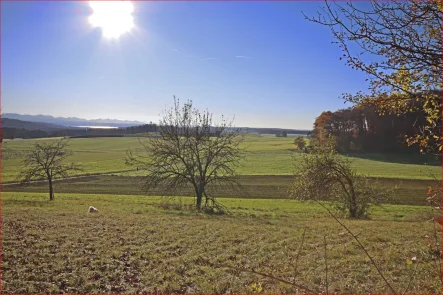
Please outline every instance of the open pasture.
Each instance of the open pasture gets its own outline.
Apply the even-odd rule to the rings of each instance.
[[[82,165],[85,170],[78,174],[91,174],[120,173],[120,175],[133,176],[141,175],[144,173],[135,171],[134,167],[126,166],[124,160],[127,148],[142,150],[138,139],[133,137],[124,137],[122,138],[93,138],[71,139],[70,143],[74,153],[70,160]],[[294,149],[293,138],[281,138],[266,136],[248,136],[243,145],[247,150],[245,157],[237,171],[238,175],[292,175],[294,171],[294,164],[301,155]],[[359,173],[374,177],[408,179],[433,179],[433,176],[441,180],[441,165],[429,157],[394,155],[360,154],[352,154],[352,158],[354,166]],[[20,169],[21,156],[32,147],[34,140],[14,140],[2,144],[2,182],[13,182]]]
[[[218,215],[197,214],[182,207],[179,211],[163,205],[166,199],[156,196],[143,196],[138,184],[144,171],[137,171],[123,163],[127,148],[141,149],[137,138],[102,138],[72,139],[70,144],[75,153],[70,160],[83,165],[84,169],[80,174],[102,174],[56,181],[55,186],[55,201],[48,201],[47,184],[43,182],[27,185],[4,185],[2,195],[3,293],[268,293],[302,293],[308,291],[255,274],[238,270],[239,267],[266,273],[288,281],[294,281],[316,292],[325,292],[324,236],[327,243],[329,293],[390,293],[388,289],[355,241],[319,205],[287,199],[294,169],[293,164],[300,155],[294,148],[291,138],[251,137],[243,144],[248,151],[238,173],[248,195],[237,198],[224,192],[217,195],[230,214]],[[354,167],[361,173],[380,178],[380,184],[389,188],[401,184],[398,194],[386,204],[371,210],[371,220],[343,220],[360,238],[394,288],[400,292],[405,290],[416,267],[416,272],[406,293],[437,293],[440,289],[435,256],[429,247],[425,235],[433,236],[434,225],[430,222],[430,207],[424,207],[427,187],[437,185],[432,175],[441,178],[441,167],[434,165],[420,165],[422,159],[407,159],[394,155],[353,155]],[[33,144],[35,140],[14,140],[3,144],[2,181],[13,182],[20,168],[20,158]],[[173,204],[192,204],[189,192],[182,191]],[[86,213],[89,206],[98,207],[99,213]],[[409,265],[406,260],[416,256],[418,264]],[[300,253],[299,248],[305,230],[305,237]]]
[[[98,175],[62,180],[57,181],[54,186],[57,198],[58,193],[99,194],[132,195],[142,195],[147,194],[141,190],[142,177],[138,176],[106,175]],[[228,190],[220,189],[214,194],[218,198],[227,198],[234,197],[258,199],[286,199],[290,198],[288,191],[289,187],[293,181],[293,176],[289,175],[242,175],[237,178],[243,187],[245,194],[241,196],[237,195],[231,195]],[[391,199],[384,201],[390,204],[421,205],[427,205],[426,198],[426,193],[429,187],[439,187],[439,182],[430,180],[419,180],[401,179],[383,178],[376,180],[379,184],[387,188],[398,187]],[[40,182],[27,185],[3,185],[3,191],[8,192],[39,192],[43,193],[48,191],[48,186],[46,182]],[[162,195],[168,192],[168,188],[163,188],[148,194],[152,195]],[[190,189],[177,192],[178,195],[185,196],[190,196],[194,192]]]
[[[317,205],[290,200],[222,199],[231,214],[219,216],[200,214],[184,210],[165,210],[157,207],[163,198],[132,195],[58,194],[53,202],[48,201],[45,193],[3,193],[3,293],[238,293],[254,293],[253,284],[261,283],[263,293],[293,293],[306,291],[262,276],[212,265],[217,264],[246,268],[271,274],[283,279],[296,282],[320,292],[325,292],[324,235],[327,241],[329,291],[336,293],[390,293],[384,283],[352,238]],[[440,287],[436,285],[437,270],[424,237],[432,234],[433,224],[427,221],[429,209],[425,207],[387,205],[372,211],[373,220],[344,221],[360,238],[394,288],[400,293],[406,288],[417,265],[417,270],[407,293],[438,293]],[[306,233],[296,268],[295,261],[305,228]],[[98,213],[87,213],[87,208],[91,205],[99,209]],[[416,256],[418,264],[408,265],[407,259]],[[191,202],[191,198],[182,198],[183,203]]]
[[[140,146],[137,138],[81,138],[70,140],[70,147],[74,152],[73,156],[68,159],[83,166],[84,171],[77,174],[97,174],[116,171],[124,171],[132,168],[125,165],[124,160],[127,148],[136,148]],[[9,182],[14,181],[16,176],[20,170],[21,157],[32,148],[35,140],[15,140],[2,144],[2,178],[3,182]],[[55,139],[46,139],[50,141]]]

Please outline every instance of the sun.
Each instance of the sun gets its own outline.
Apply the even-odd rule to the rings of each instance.
[[[89,18],[89,23],[94,27],[99,27],[102,29],[102,33],[105,38],[117,39],[123,34],[130,31],[134,26],[132,14],[134,9],[132,3],[128,1],[90,1],[89,4],[93,12],[93,13]]]

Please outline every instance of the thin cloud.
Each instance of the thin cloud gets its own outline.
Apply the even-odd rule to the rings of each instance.
[[[203,61],[206,60],[212,60],[219,59],[216,57],[211,57],[201,58],[197,56],[192,55],[188,55],[187,53],[181,51],[176,48],[171,48],[171,50],[180,54],[187,58],[195,59],[199,60],[198,59]]]
[[[238,55],[234,57],[239,58],[249,59],[253,57],[250,56]]]
[[[172,50],[183,55],[187,55],[186,54],[175,48],[172,48]]]
[[[195,58],[194,56],[190,55],[187,54],[175,48],[171,48],[172,50],[182,55],[187,58]]]

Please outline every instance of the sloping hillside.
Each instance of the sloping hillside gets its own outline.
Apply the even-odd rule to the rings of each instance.
[[[51,131],[63,129],[69,129],[69,127],[62,126],[48,123],[23,121],[14,119],[2,118],[1,120],[1,124],[2,128],[13,128],[17,129],[34,130]]]

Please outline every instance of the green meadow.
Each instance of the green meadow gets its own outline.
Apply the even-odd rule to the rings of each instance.
[[[217,196],[228,212],[223,215],[208,215],[187,209],[186,204],[192,203],[191,191],[181,191],[170,204],[160,191],[147,196],[139,189],[144,172],[125,165],[124,158],[128,148],[140,150],[139,140],[135,137],[71,139],[70,144],[74,154],[70,160],[82,165],[84,169],[77,177],[55,182],[55,201],[48,201],[47,183],[40,182],[24,185],[12,184],[20,168],[21,157],[33,146],[34,140],[13,140],[2,144],[2,216],[3,220],[2,293],[129,293],[244,293],[311,293],[302,288],[251,272],[253,270],[304,286],[317,293],[326,293],[325,254],[327,258],[329,293],[391,293],[377,271],[350,235],[318,204],[289,199],[288,189],[291,184],[294,164],[301,155],[295,148],[292,138],[279,138],[268,136],[249,136],[245,142],[244,160],[237,172],[246,194],[238,197],[221,191]],[[428,186],[436,187],[441,176],[441,165],[429,157],[382,154],[351,154],[342,156],[350,158],[359,173],[367,175],[384,187],[400,186],[395,195],[381,206],[372,207],[368,220],[342,220],[359,238],[391,285],[400,293],[430,294],[440,292],[438,265],[432,239],[442,240],[432,221],[431,211],[425,200]],[[93,214],[87,212],[89,205],[98,208],[100,212]]]
[[[130,293],[215,293],[219,294],[232,293],[250,294],[257,293],[257,283],[262,286],[261,293],[307,293],[303,289],[242,270],[253,269],[305,286],[316,292],[325,292],[325,280],[324,237],[327,245],[329,291],[340,294],[349,293],[388,293],[386,286],[362,251],[340,225],[333,221],[319,205],[291,200],[247,199],[222,199],[230,214],[220,216],[197,214],[193,211],[162,208],[162,198],[136,195],[72,194],[58,193],[54,202],[49,202],[44,193],[3,193],[3,293]],[[414,282],[406,293],[425,294],[438,293],[439,289],[435,261],[424,236],[433,232],[428,209],[422,206],[386,205],[372,210],[372,220],[342,221],[356,233],[360,233],[359,237],[393,287],[400,292],[405,290],[417,265],[407,264],[408,259],[416,256],[419,269],[414,276]],[[100,209],[96,214],[86,213],[90,204]],[[193,202],[191,198],[184,197],[179,200],[184,204]],[[304,230],[305,236],[301,245]]]
[[[126,165],[124,160],[127,149],[142,150],[138,138],[132,137],[124,137],[122,138],[91,138],[71,139],[71,149],[75,152],[70,160],[82,165],[84,169],[79,175],[114,173],[122,173],[122,175],[143,175],[143,172],[136,173],[135,168]],[[294,165],[301,154],[295,151],[294,138],[280,138],[268,136],[249,136],[242,146],[246,149],[243,160],[237,172],[240,175],[292,175],[294,171]],[[347,156],[353,160],[353,165],[358,172],[373,177],[407,179],[441,179],[442,166],[431,157],[388,154],[351,154]],[[4,183],[13,182],[20,170],[21,155],[32,147],[34,140],[12,140],[2,145],[2,179]]]

